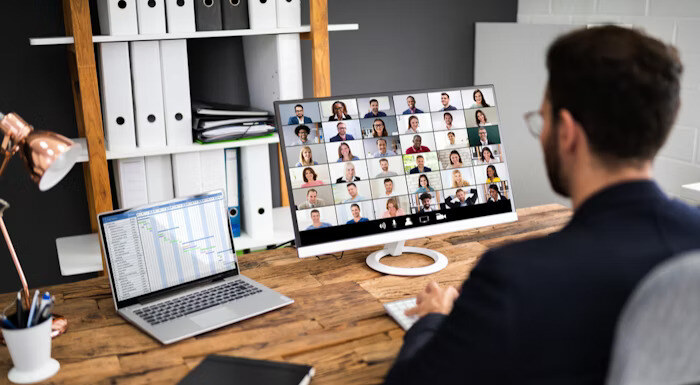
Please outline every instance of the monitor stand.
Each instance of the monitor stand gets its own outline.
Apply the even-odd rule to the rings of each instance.
[[[383,249],[372,253],[366,258],[366,262],[369,267],[377,271],[385,274],[407,276],[415,276],[431,274],[439,271],[446,267],[448,263],[446,256],[436,251],[425,248],[413,247],[404,247],[405,241],[393,242],[385,245]],[[433,259],[434,263],[428,266],[412,268],[394,267],[385,265],[381,263],[380,259],[388,255],[399,256],[404,252],[415,253],[425,255]]]

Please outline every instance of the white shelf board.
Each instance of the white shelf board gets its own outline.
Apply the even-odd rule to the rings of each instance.
[[[136,41],[159,40],[208,38],[240,36],[269,35],[311,32],[311,29],[309,25],[299,27],[267,29],[255,29],[211,31],[203,31],[184,33],[151,34],[135,35],[97,35],[93,36],[93,43]],[[30,45],[36,46],[59,45],[67,45],[75,43],[73,36],[64,36],[62,37],[52,37],[30,38]],[[359,24],[333,24],[328,26],[328,32],[359,30]]]
[[[56,243],[61,274],[67,276],[102,271],[101,254],[98,233],[66,237],[56,239]],[[294,239],[294,232],[289,207],[279,207],[273,209],[273,217],[274,229],[270,238],[262,239],[253,239],[243,232],[240,237],[234,238],[234,246],[236,250],[253,249],[263,249],[270,245],[275,245],[287,242]]]
[[[688,184],[682,186],[681,197],[692,200],[696,202],[700,203],[700,182],[696,183]]]
[[[193,143],[189,145],[181,146],[169,146],[153,148],[138,148],[131,150],[106,151],[106,156],[108,160],[168,154],[203,151],[219,149],[224,149],[278,143],[279,139],[278,132],[265,137],[222,142],[207,144]],[[73,141],[81,143],[82,147],[81,153],[78,158],[78,162],[87,162],[88,158],[87,143],[85,138],[74,138]]]

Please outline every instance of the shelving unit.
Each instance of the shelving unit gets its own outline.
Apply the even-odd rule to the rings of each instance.
[[[328,32],[358,30],[359,24],[328,25],[328,13],[327,0],[310,0],[310,26],[256,30],[242,30],[124,36],[93,36],[88,2],[83,0],[63,0],[66,36],[31,38],[29,43],[34,46],[67,45],[77,124],[80,138],[75,139],[85,147],[80,159],[83,164],[92,234],[61,238],[56,240],[62,272],[75,274],[99,270],[95,258],[101,259],[102,271],[106,269],[105,260],[96,251],[98,225],[96,219],[97,213],[113,210],[107,160],[226,148],[240,147],[251,151],[267,149],[267,144],[280,142],[277,134],[268,137],[207,145],[198,144],[128,151],[106,151],[94,48],[95,43],[129,41],[211,38],[243,36],[248,84],[255,84],[249,91],[252,106],[272,111],[272,101],[282,99],[302,98],[301,65],[300,60],[290,63],[285,55],[291,52],[300,52],[300,40],[311,40],[314,97],[330,96],[330,66]],[[289,207],[273,208],[273,232],[253,238],[243,230],[242,235],[234,240],[236,249],[240,250],[260,248],[294,239]],[[282,182],[283,203],[287,203],[286,185]]]

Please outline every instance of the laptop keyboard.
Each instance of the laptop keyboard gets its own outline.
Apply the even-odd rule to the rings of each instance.
[[[238,280],[197,292],[150,306],[145,306],[134,311],[136,315],[143,319],[151,325],[155,325],[181,317],[202,310],[227,302],[232,301],[262,292],[262,290],[248,283]]]

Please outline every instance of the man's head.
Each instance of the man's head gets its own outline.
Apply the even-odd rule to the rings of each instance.
[[[388,166],[389,164],[387,159],[383,158],[379,161],[381,169],[385,172],[388,171]]]
[[[412,96],[408,96],[406,100],[407,100],[407,104],[410,109],[416,108],[415,107],[415,103],[416,105],[415,98]]]
[[[480,127],[478,131],[479,140],[482,142],[483,142],[487,141],[487,137],[488,135],[486,129],[482,127]]]
[[[315,204],[317,200],[317,191],[314,189],[309,189],[307,192],[307,201],[312,204]]]
[[[675,119],[680,101],[679,94],[682,66],[674,48],[632,29],[609,26],[574,31],[559,38],[550,46],[546,58],[549,77],[547,88],[540,112],[544,121],[540,140],[544,151],[548,175],[554,191],[569,197],[571,175],[586,166],[600,170],[649,169],[652,160],[665,141]]]
[[[386,140],[384,139],[378,139],[376,142],[380,153],[382,153],[382,154],[386,153],[387,145]]]
[[[420,135],[414,135],[413,140],[412,138],[413,146],[416,149],[420,149],[422,143],[422,139]]]
[[[345,136],[346,134],[346,124],[342,122],[339,122],[337,125],[337,131],[340,136]]]
[[[358,204],[352,204],[351,207],[351,211],[354,219],[355,218],[360,218],[360,208]]]
[[[429,209],[432,197],[433,196],[429,193],[422,193],[419,198],[424,209]]]
[[[447,136],[450,144],[455,144],[455,134],[452,132],[448,132]]]
[[[348,192],[351,197],[351,198],[355,198],[357,195],[357,185],[356,187],[355,183],[348,183],[347,188]]]
[[[385,180],[384,178],[384,184],[387,196],[389,194],[393,191],[393,182],[390,178],[386,178]]]
[[[447,112],[445,112],[443,116],[443,118],[447,126],[451,126],[453,121],[453,117],[451,113]]]
[[[316,224],[320,222],[320,214],[319,210],[315,209],[311,211],[310,216],[312,220],[313,223]]]
[[[461,189],[457,189],[455,193],[457,198],[460,202],[465,202],[466,200],[466,193],[465,191]]]
[[[418,155],[416,158],[416,164],[419,169],[423,169],[424,167],[425,160],[423,156],[422,155]]]
[[[297,104],[294,108],[295,112],[295,115],[300,118],[302,118],[304,114],[304,109],[302,105],[301,104]]]
[[[441,93],[441,102],[444,108],[449,106],[450,98],[448,94],[446,93]]]
[[[374,115],[378,114],[379,110],[379,104],[377,99],[371,99],[369,102],[370,106],[370,109]]]
[[[308,126],[304,125],[300,125],[295,128],[295,133],[302,141],[306,141],[310,132],[310,128]]]
[[[489,196],[495,201],[499,200],[500,196],[499,189],[498,191],[498,187],[496,184],[493,184],[489,185]]]

